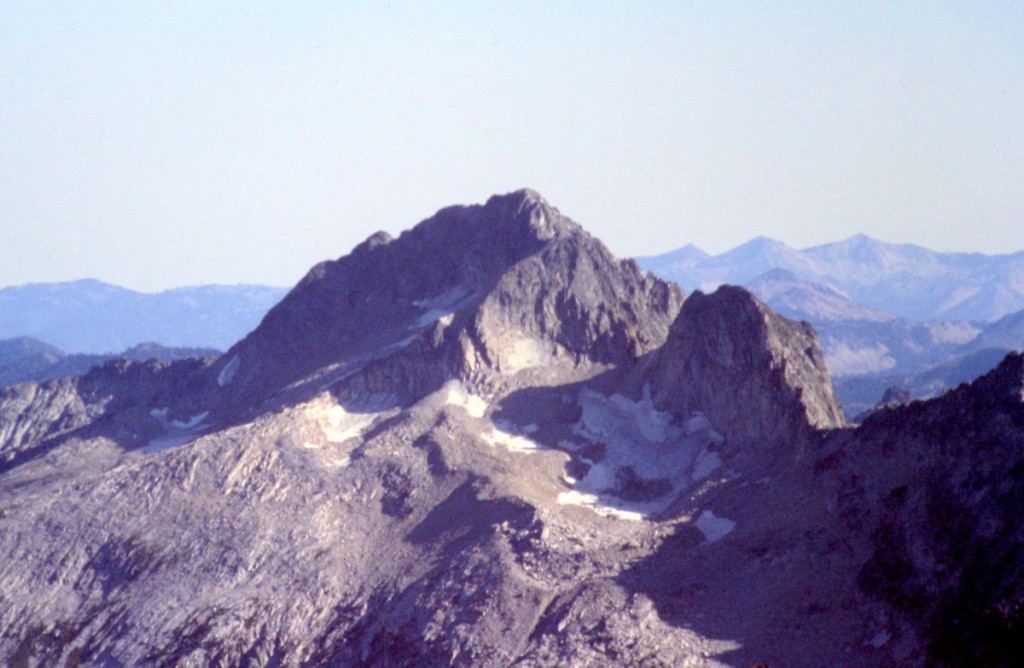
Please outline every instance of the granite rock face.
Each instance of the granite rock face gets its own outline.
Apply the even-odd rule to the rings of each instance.
[[[216,360],[109,364],[83,377],[0,389],[0,663],[13,665],[536,666],[964,665],[975,659],[996,666],[1013,651],[1024,588],[1019,558],[1021,360],[1011,357],[1000,374],[938,400],[883,410],[855,431],[843,426],[813,329],[778,317],[740,288],[690,296],[623,263],[532,191],[520,191],[471,207],[451,207],[396,238],[377,233],[340,260],[320,264],[245,338]]]
[[[683,300],[679,288],[642,273],[633,262],[616,260],[603,245],[531,190],[491,198],[484,206],[449,207],[393,240],[384,232],[373,235],[348,256],[315,266],[287,297],[268,313],[260,327],[229,351],[212,371],[219,374],[230,364],[238,369],[225,393],[231,410],[256,404],[315,371],[332,365],[343,371],[386,356],[389,362],[370,364],[362,374],[365,391],[397,395],[407,403],[437,389],[447,379],[500,384],[511,373],[548,364],[553,358],[571,367],[624,363],[659,346]]]
[[[160,430],[148,411],[152,406],[176,404],[186,406],[205,394],[199,371],[212,364],[215,358],[187,358],[173,362],[114,360],[93,368],[86,375],[49,380],[41,383],[27,382],[0,389],[0,472],[45,454],[67,437],[81,438],[103,433],[109,434],[127,447],[137,447]]]
[[[696,291],[688,299],[672,327],[666,344],[649,360],[643,381],[649,382],[655,406],[682,416],[703,412],[719,432],[740,444],[779,443],[797,440],[815,430],[839,428],[844,424],[842,411],[836,400],[815,331],[806,323],[797,323],[774,313],[743,288],[725,285],[709,296]]]

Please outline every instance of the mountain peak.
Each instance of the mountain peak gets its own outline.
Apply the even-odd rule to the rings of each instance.
[[[316,266],[282,302],[268,313],[260,327],[223,357],[211,373],[238,368],[237,380],[226,392],[233,404],[251,405],[331,364],[367,368],[368,359],[376,359],[367,388],[412,400],[448,379],[497,378],[504,372],[560,364],[583,368],[592,363],[621,362],[648,352],[661,343],[682,301],[682,292],[659,279],[644,275],[632,261],[619,261],[597,240],[530,189],[492,197],[483,205],[447,207],[393,239],[379,233],[361,244],[350,255]]]
[[[750,251],[756,250],[760,251],[769,250],[775,250],[790,249],[788,245],[783,242],[767,236],[760,235],[741,245],[734,249],[734,252],[742,249]]]
[[[563,215],[537,192],[531,189],[521,189],[504,195],[495,195],[488,199],[482,209],[491,221],[506,222],[519,226],[537,239],[544,241],[583,230]]]
[[[356,246],[351,253],[354,255],[360,255],[368,252],[374,249],[385,245],[391,242],[393,238],[390,234],[385,231],[378,231],[373,234],[364,241]]]
[[[538,192],[530,188],[523,188],[504,194],[496,194],[491,196],[488,200],[485,206],[489,206],[494,202],[505,202],[514,203],[521,207],[525,207],[539,205],[548,206],[546,199]]]
[[[819,324],[827,322],[853,321],[874,322],[886,322],[896,319],[892,315],[857,304],[833,288],[804,279],[786,269],[774,268],[744,285],[777,312],[787,317],[799,320],[808,320]]]
[[[725,266],[736,265],[743,268],[738,275],[728,275],[725,282],[742,283],[772,268],[781,267],[800,272],[806,263],[800,252],[781,241],[764,236],[760,236],[711,259],[713,263]]]

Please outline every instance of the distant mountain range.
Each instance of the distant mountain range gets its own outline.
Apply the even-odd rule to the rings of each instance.
[[[1024,310],[1008,315],[994,323],[943,320],[920,322],[906,319],[860,305],[829,288],[801,279],[785,269],[772,269],[745,286],[773,309],[790,318],[812,322],[819,335],[836,390],[848,419],[870,410],[890,386],[907,390],[913,398],[930,397],[980,375],[995,366],[1010,351],[1024,348]]]
[[[22,285],[0,289],[0,338],[33,337],[72,353],[114,353],[145,342],[156,341],[165,346],[226,349],[258,325],[265,313],[285,295],[287,289],[260,285],[214,285],[178,288],[156,293],[143,293],[91,279],[70,282]]]
[[[764,236],[714,257],[691,245],[660,256],[638,259],[639,265],[663,278],[676,281],[687,291],[712,289],[722,282],[743,285],[776,311],[788,317],[810,322],[818,332],[835,388],[848,418],[871,409],[890,385],[908,390],[914,398],[934,396],[993,367],[1008,351],[1024,349],[1024,253],[997,256],[935,252],[917,246],[888,244],[860,235],[844,241],[799,251]]]
[[[116,354],[68,354],[56,347],[32,337],[16,337],[18,338],[0,340],[0,388],[27,381],[40,382],[49,379],[85,374],[92,368],[114,359],[126,359],[142,363],[148,360],[171,361],[195,357],[218,356],[220,351],[210,348],[171,348],[153,343],[143,343]]]
[[[1003,255],[987,255],[976,253],[944,253],[909,244],[891,244],[858,234],[846,240],[800,250],[766,237],[759,237],[720,255],[712,256],[692,245],[661,255],[637,259],[642,267],[679,284],[687,291],[712,289],[723,283],[746,285],[771,269],[785,269],[800,278],[829,288],[859,304],[912,320],[961,320],[991,322],[1024,308],[1024,251]]]

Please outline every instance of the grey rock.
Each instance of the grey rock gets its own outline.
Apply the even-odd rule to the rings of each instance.
[[[666,344],[649,361],[641,382],[649,382],[655,406],[683,417],[696,412],[704,413],[719,432],[739,444],[774,444],[791,441],[814,430],[839,428],[844,424],[842,411],[833,394],[831,383],[813,327],[776,315],[742,287],[723,286],[709,296],[697,291],[688,298],[671,330]]]
[[[1011,357],[998,373],[940,398],[882,411],[856,430],[844,429],[812,327],[780,317],[739,287],[683,299],[679,291],[619,260],[532,192],[522,190],[479,206],[449,208],[394,240],[377,234],[344,258],[317,266],[249,336],[216,361],[114,362],[81,377],[0,389],[0,663],[38,665],[690,666],[999,664],[1012,652],[1020,601],[1018,461],[1021,451],[1021,359]]]
[[[931,665],[1014,665],[1024,650],[1019,630],[1024,619],[1020,603],[1024,600],[1024,539],[1019,528],[1024,489],[1024,356],[1015,352],[989,373],[934,400],[901,405],[871,415],[857,431],[835,440],[818,466],[831,489],[833,503],[844,530],[868,537],[863,547],[866,557],[856,576],[863,592],[892,605],[891,627],[915,628],[925,641]]]
[[[212,370],[218,374],[231,363],[239,367],[226,391],[229,411],[257,404],[317,370],[332,366],[340,378],[359,366],[359,382],[364,392],[395,395],[406,404],[438,388],[447,379],[455,378],[477,384],[502,385],[513,373],[553,362],[578,370],[589,365],[624,363],[656,348],[663,340],[683,298],[677,287],[643,274],[633,262],[616,260],[605,247],[531,190],[491,198],[484,206],[448,207],[390,242],[378,233],[347,256],[315,266],[287,297],[270,311],[260,327],[231,349]]]
[[[206,393],[202,375],[197,372],[211,364],[215,358],[192,358],[171,362],[151,360],[141,363],[125,359],[117,359],[93,368],[84,375],[48,380],[42,383],[28,382],[0,389],[0,472],[44,455],[67,438],[91,438],[101,434],[116,441],[126,448],[138,447],[161,430],[151,411],[161,406],[174,405],[184,411]]]

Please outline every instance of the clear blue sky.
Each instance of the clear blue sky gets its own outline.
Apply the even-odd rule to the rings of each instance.
[[[890,241],[910,241],[941,250],[1024,251],[1024,2],[506,2],[502,3],[0,2],[0,285],[94,277],[143,290],[214,282],[292,284],[320,259],[339,257],[378,228],[397,234],[447,204],[481,202],[491,194],[531,186],[623,256],[654,254],[692,243],[716,253],[763,234],[800,248],[863,233]]]

